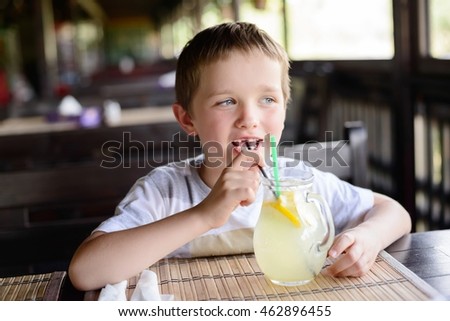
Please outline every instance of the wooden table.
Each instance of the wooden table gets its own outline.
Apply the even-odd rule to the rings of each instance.
[[[352,300],[419,300],[432,298],[437,292],[437,300],[450,299],[450,230],[443,230],[409,234],[399,240],[386,249],[379,257],[376,264],[369,275],[362,278],[340,278],[336,280],[319,275],[311,284],[305,287],[283,289],[279,287],[272,287],[270,283],[265,282],[254,260],[251,255],[179,261],[163,260],[150,268],[158,273],[161,284],[162,293],[166,292],[172,294],[178,299],[203,300],[207,299],[244,300]],[[412,288],[420,289],[427,297],[421,297],[421,293],[413,293]],[[94,299],[98,293],[87,293],[87,299]],[[132,291],[136,278],[130,280],[129,291]]]
[[[30,134],[45,133],[71,131],[79,129],[79,125],[75,122],[71,121],[53,122],[54,123],[48,122],[44,116],[33,116],[35,117],[17,118],[11,118],[0,121],[0,136],[8,136]],[[108,127],[120,127],[133,125],[148,124],[172,122],[176,122],[171,106],[162,106],[158,107],[150,106],[126,109],[122,110],[120,120],[116,123],[108,125]]]
[[[408,234],[391,245],[385,250],[401,263],[437,290],[450,301],[450,229],[446,230],[441,230]]]
[[[336,292],[340,299],[351,300],[362,294],[367,299],[379,300],[388,299],[394,294],[393,300],[402,298],[396,297],[397,289],[390,293],[392,289],[391,283],[401,283],[400,290],[411,296],[418,295],[420,300],[438,294],[438,299],[445,299],[450,300],[450,230],[442,230],[409,234],[387,248],[386,252],[390,254],[382,255],[378,261],[375,273],[364,280],[357,278],[353,280],[338,279],[338,283],[342,285],[342,289],[336,289],[336,284],[332,284],[332,280],[319,276],[316,282],[311,284],[308,289],[293,289],[289,291],[281,291],[264,282],[262,276],[254,265],[251,255],[239,256],[233,258],[219,257],[211,259],[206,270],[201,270],[202,265],[197,262],[186,260],[172,265],[167,260],[163,260],[158,263],[158,273],[171,273],[171,278],[164,282],[165,290],[181,296],[196,296],[200,299],[205,299],[205,295],[211,295],[200,292],[202,288],[206,289],[210,288],[216,295],[229,296],[233,299],[251,298],[256,289],[264,289],[264,295],[255,299],[265,300],[296,299],[294,300],[308,299],[312,300],[323,299],[324,290]],[[75,290],[66,276],[65,282],[61,282],[60,300],[84,300],[86,293]],[[183,270],[179,267],[184,264],[192,264],[191,275],[183,275]],[[211,288],[219,279],[224,288]],[[189,290],[181,289],[180,284],[184,283],[189,284]],[[247,282],[248,288],[241,287],[240,282]],[[395,277],[395,270],[400,273]],[[238,291],[233,294],[234,287]]]
[[[157,274],[161,294],[173,296],[175,301],[345,301],[416,301],[443,300],[442,296],[429,285],[407,269],[386,252],[382,251],[379,255],[371,271],[362,277],[348,277],[334,278],[320,273],[310,282],[304,285],[287,287],[275,285],[267,279],[261,271],[256,261],[254,254],[247,254],[207,257],[188,259],[165,259],[161,260],[149,268]],[[130,298],[135,288],[139,275],[128,279],[126,295]],[[88,291],[85,296],[85,300],[97,300],[101,291]]]

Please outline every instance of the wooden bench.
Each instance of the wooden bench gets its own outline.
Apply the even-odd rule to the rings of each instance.
[[[124,128],[100,128],[92,130],[80,130],[30,135],[19,135],[7,142],[10,137],[0,137],[0,145],[2,149],[1,162],[4,166],[0,174],[0,242],[2,250],[0,257],[0,276],[17,275],[23,273],[43,273],[65,269],[76,248],[102,220],[114,214],[115,207],[126,194],[136,180],[156,167],[171,161],[195,155],[198,146],[196,142],[176,138],[179,128],[172,123],[122,127]]]
[[[0,258],[0,265],[27,265],[44,260],[67,260],[72,254],[76,247],[100,221],[113,214],[115,206],[131,187],[135,180],[149,172],[151,168],[140,168],[135,166],[130,168],[107,169],[94,165],[79,165],[62,168],[5,173],[0,176],[1,185],[5,187],[0,194],[0,238],[2,245],[2,254]]]

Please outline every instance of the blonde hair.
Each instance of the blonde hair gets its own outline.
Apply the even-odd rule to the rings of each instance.
[[[184,47],[178,59],[176,74],[176,82],[175,86],[177,102],[187,111],[190,111],[192,99],[199,85],[202,67],[227,57],[230,53],[236,50],[248,53],[255,49],[260,51],[272,59],[279,61],[282,67],[282,90],[286,103],[290,100],[289,58],[285,50],[265,32],[252,23],[236,22],[233,23],[224,23],[206,29],[200,32],[191,39]]]

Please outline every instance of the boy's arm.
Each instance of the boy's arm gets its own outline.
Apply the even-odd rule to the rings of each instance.
[[[70,263],[69,274],[72,284],[77,288],[85,291],[100,288],[109,283],[114,284],[135,275],[172,251],[207,231],[208,228],[197,207],[149,224],[130,229],[109,233],[98,232],[94,233],[80,245]]]
[[[411,220],[409,214],[399,203],[388,197],[382,194],[374,193],[374,206],[366,214],[363,221],[358,225],[341,233],[336,237],[334,242],[328,253],[329,257],[335,261],[324,271],[328,274],[334,276],[361,276],[368,272],[374,263],[378,253],[399,238],[411,231]]]
[[[232,164],[224,170],[208,196],[200,203],[194,207],[152,223],[130,229],[108,233],[98,232],[94,233],[83,242],[74,255],[69,267],[69,274],[72,284],[77,288],[84,291],[101,288],[107,284],[116,283],[135,275],[178,248],[211,229],[219,227],[226,223],[233,210],[240,205],[248,205],[254,201],[259,184],[259,173],[257,167],[250,168],[241,166],[241,164],[248,164],[247,156],[240,154],[234,159]]]

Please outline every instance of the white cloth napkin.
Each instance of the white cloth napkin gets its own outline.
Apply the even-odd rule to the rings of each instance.
[[[126,296],[127,280],[125,280],[115,284],[107,284],[101,291],[98,300],[101,301],[125,301],[127,300]]]
[[[158,282],[156,273],[150,270],[144,270],[141,274],[139,280],[136,285],[136,287],[129,301],[162,301],[161,296],[159,292]]]
[[[175,299],[173,295],[160,295],[159,290],[158,281],[156,273],[150,270],[144,270],[142,272],[131,297],[129,301],[167,301]],[[113,285],[109,284],[107,285],[100,291],[99,301],[127,301],[126,292],[127,284],[127,280],[123,281]]]

